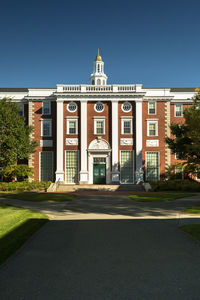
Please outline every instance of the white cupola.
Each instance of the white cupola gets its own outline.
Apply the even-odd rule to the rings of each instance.
[[[91,74],[90,79],[91,84],[94,85],[106,85],[108,77],[104,74],[104,61],[103,63],[102,58],[99,54],[99,50],[98,48],[98,53],[95,60],[93,64],[94,69],[93,70],[93,74]]]

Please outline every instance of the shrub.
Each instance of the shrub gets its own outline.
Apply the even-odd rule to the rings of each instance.
[[[13,179],[17,179],[17,181],[22,181],[26,179],[28,179],[28,177],[33,177],[33,169],[29,167],[30,166],[23,164],[19,164],[21,165],[8,165],[3,171],[3,175],[7,180],[8,181],[12,181]]]
[[[200,183],[190,180],[167,180],[165,181],[158,181],[150,182],[151,186],[154,190],[155,191],[187,191],[196,192],[200,192]]]
[[[51,182],[49,181],[36,181],[30,182],[24,181],[22,182],[0,182],[0,191],[21,191],[19,192],[28,191],[46,191],[49,186],[50,186]]]

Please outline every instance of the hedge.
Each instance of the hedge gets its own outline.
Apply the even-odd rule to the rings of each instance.
[[[164,181],[158,181],[150,182],[150,184],[154,191],[187,191],[196,192],[200,192],[200,183],[190,180],[168,180]]]
[[[45,189],[45,192],[50,185],[51,183],[51,181],[34,181],[30,182],[25,181],[21,182],[0,182],[0,191],[44,191]]]

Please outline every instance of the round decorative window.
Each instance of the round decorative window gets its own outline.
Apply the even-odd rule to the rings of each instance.
[[[95,111],[100,113],[101,112],[105,111],[104,110],[104,104],[101,102],[97,102],[94,106]]]
[[[130,112],[132,110],[132,106],[130,102],[125,102],[123,103],[121,109],[122,107],[123,112]]]
[[[75,112],[77,109],[77,104],[74,102],[70,102],[67,106],[67,110],[70,112]]]

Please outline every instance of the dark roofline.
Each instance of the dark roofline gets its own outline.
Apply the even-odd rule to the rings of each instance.
[[[0,92],[28,92],[28,88],[0,88]]]
[[[197,88],[171,88],[170,91],[173,92],[195,92],[195,89]]]

